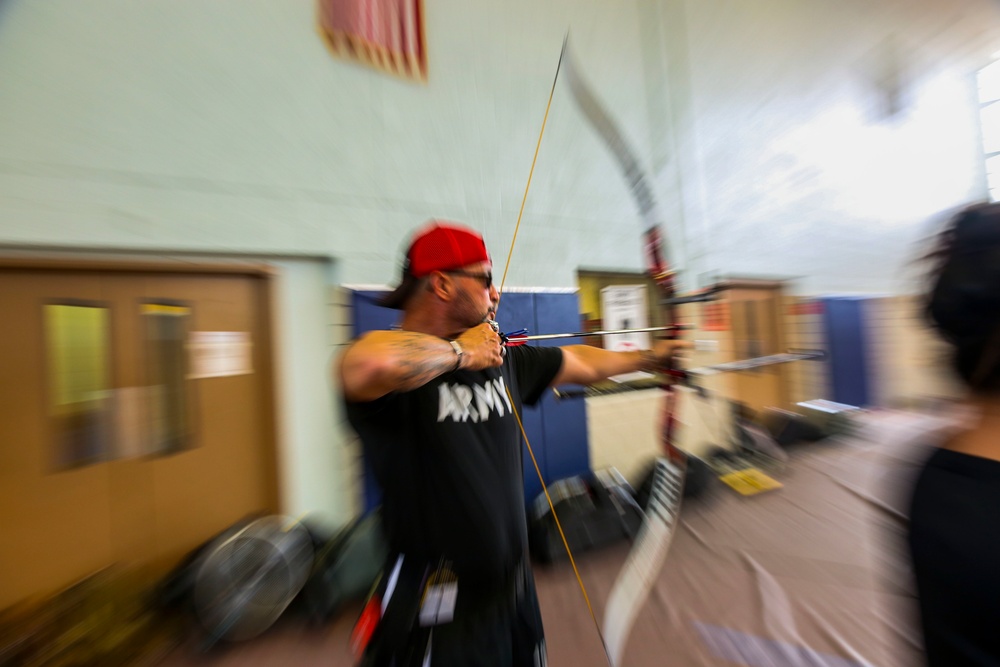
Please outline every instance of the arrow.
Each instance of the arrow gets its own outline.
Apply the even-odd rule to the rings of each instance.
[[[514,333],[504,335],[504,343],[508,345],[520,345],[531,341],[596,336],[623,334],[647,332],[690,330],[694,329],[694,325],[670,325],[668,326],[661,326],[629,329],[605,330],[586,332],[561,333],[529,335]]]

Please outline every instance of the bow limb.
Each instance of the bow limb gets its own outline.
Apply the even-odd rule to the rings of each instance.
[[[675,394],[672,384],[667,383],[661,428],[661,445],[666,456],[657,460],[654,475],[653,491],[640,532],[612,589],[605,611],[603,635],[610,662],[614,666],[619,665],[633,623],[661,569],[671,543],[679,512],[685,473],[682,455],[673,443]],[[676,323],[674,299],[675,294],[674,277],[665,260],[662,218],[649,178],[622,132],[580,75],[570,52],[565,44],[562,62],[564,78],[579,109],[616,160],[628,185],[644,226],[643,237],[647,268],[660,290],[660,301],[668,324]]]
[[[663,451],[668,457],[657,460],[652,496],[642,528],[612,589],[605,612],[604,630],[598,622],[573,556],[519,415],[515,412],[525,443],[534,466],[610,665],[618,666],[634,620],[645,601],[651,584],[658,574],[667,554],[678,515],[684,479],[683,458],[672,443],[674,394],[672,384],[668,384],[661,431]],[[499,291],[503,290],[559,75],[564,74],[575,102],[616,159],[628,184],[644,224],[643,240],[648,270],[659,289],[667,323],[672,325],[676,321],[672,299],[675,293],[673,275],[666,264],[661,229],[662,219],[647,176],[624,136],[579,74],[569,51],[568,39],[564,41],[543,120]]]
[[[603,634],[568,542],[527,434],[519,413],[515,409],[514,414],[526,447],[539,480],[550,510],[597,632],[610,665],[612,660]],[[529,191],[555,90],[563,64],[563,58],[567,54],[568,36],[564,40],[545,111],[519,212],[498,293],[497,309],[502,295]],[[516,404],[511,396],[509,387],[506,387],[511,406]],[[499,334],[499,326],[494,322],[493,327]]]

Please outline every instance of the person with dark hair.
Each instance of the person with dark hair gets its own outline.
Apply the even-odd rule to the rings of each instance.
[[[589,384],[616,374],[665,366],[686,342],[659,340],[653,350],[614,352],[583,345],[561,347],[503,346],[493,322],[499,298],[492,279],[492,264],[482,236],[467,227],[435,221],[418,231],[407,251],[402,280],[382,304],[404,311],[400,331],[370,331],[348,346],[335,369],[344,395],[348,419],[361,438],[365,454],[383,491],[382,515],[390,553],[381,581],[354,631],[356,643],[364,647],[362,665],[521,667],[546,664],[540,611],[528,562],[522,463],[522,435],[517,418],[524,404],[534,404],[549,386],[564,383]]]
[[[932,256],[937,261],[926,310],[935,329],[952,345],[954,369],[969,389],[968,402],[978,415],[974,426],[952,436],[930,456],[917,477],[910,505],[909,543],[928,665],[950,667],[1000,665],[1000,204],[987,204],[968,207],[959,213],[941,235],[940,246]]]

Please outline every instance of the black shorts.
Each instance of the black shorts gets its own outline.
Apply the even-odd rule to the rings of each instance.
[[[368,645],[361,663],[365,667],[540,667],[546,666],[544,634],[537,596],[530,568],[519,568],[516,581],[505,591],[471,605],[461,604],[462,590],[459,581],[459,602],[451,621],[426,627],[419,623],[419,612],[426,572],[404,567],[397,579],[382,618]]]

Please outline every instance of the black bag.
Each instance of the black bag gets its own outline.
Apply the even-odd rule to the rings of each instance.
[[[633,492],[625,479],[614,468],[558,481],[549,486],[549,493],[570,548],[574,554],[635,537],[643,520],[643,511],[634,499]],[[536,497],[529,511],[529,547],[533,556],[544,563],[552,562],[566,557],[566,551],[544,493]]]
[[[299,604],[303,606],[311,618],[318,622],[325,622],[337,614],[343,606],[351,602],[363,601],[371,590],[388,555],[388,547],[382,530],[381,513],[377,510],[355,520],[318,548],[313,572],[300,593]]]

